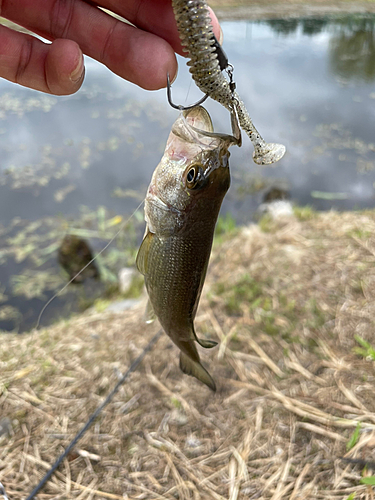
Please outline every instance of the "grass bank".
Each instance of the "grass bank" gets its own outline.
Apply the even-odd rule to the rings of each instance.
[[[374,333],[375,301],[375,211],[318,214],[309,209],[296,209],[294,216],[276,222],[266,217],[260,224],[230,230],[215,245],[195,327],[200,335],[220,341],[216,349],[202,353],[203,359],[218,384],[216,395],[193,379],[182,374],[178,367],[178,351],[165,335],[111,403],[43,491],[43,498],[177,499],[280,499],[371,498],[371,469],[340,460],[344,457],[375,462],[375,348]],[[143,305],[120,314],[107,313],[83,315],[33,334],[1,336],[0,409],[8,430],[0,439],[0,478],[11,500],[23,499],[93,411],[154,334],[158,325],[143,325]]]

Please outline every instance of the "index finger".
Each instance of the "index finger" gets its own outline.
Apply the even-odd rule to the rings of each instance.
[[[68,38],[78,43],[84,53],[101,62],[118,75],[148,90],[154,90],[166,86],[166,76],[168,72],[172,77],[176,74],[177,66],[174,51],[182,52],[171,4],[169,0],[127,0],[101,0],[100,5],[126,18],[141,29],[126,24],[113,18],[94,6],[80,0],[19,0],[15,2],[11,0],[2,0],[2,15],[50,40],[61,38]],[[216,22],[215,29],[218,37],[219,26],[215,17]]]
[[[178,33],[172,6],[171,0],[131,0],[124,2],[120,0],[100,0],[100,6],[120,15],[132,23],[139,28],[157,35],[169,42],[177,54],[184,55]],[[212,25],[216,37],[219,41],[221,30],[217,17],[211,8],[209,9]]]

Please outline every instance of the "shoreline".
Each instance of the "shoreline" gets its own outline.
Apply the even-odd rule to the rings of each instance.
[[[107,498],[116,500],[146,498],[175,499],[172,493],[183,485],[195,493],[182,498],[230,499],[230,476],[237,478],[238,500],[256,497],[263,500],[286,498],[275,482],[284,474],[283,492],[294,491],[304,498],[348,498],[348,489],[362,499],[368,486],[362,483],[362,474],[355,464],[344,464],[348,471],[344,484],[338,484],[331,463],[339,464],[343,454],[354,459],[359,451],[370,462],[374,461],[375,417],[375,348],[373,336],[375,265],[375,211],[316,213],[306,208],[296,208],[291,216],[231,230],[214,246],[205,286],[195,323],[197,332],[220,343],[218,347],[200,354],[218,386],[216,394],[181,372],[178,366],[178,352],[165,333],[69,456],[65,464],[43,490],[44,499],[75,498],[88,491],[92,500]],[[22,500],[39,481],[42,469],[48,469],[113,387],[158,330],[158,324],[145,326],[143,319],[146,297],[134,308],[120,313],[106,312],[78,315],[29,335],[10,334],[2,337],[0,388],[2,434],[0,438],[0,480],[12,500]],[[242,470],[238,468],[235,453],[240,455]],[[174,467],[178,474],[169,473],[168,467]],[[274,477],[274,485],[263,486]]]
[[[343,1],[329,2],[325,1],[313,2],[296,1],[282,2],[266,2],[262,3],[254,2],[248,2],[240,4],[226,0],[218,0],[210,2],[210,5],[214,10],[219,20],[224,21],[273,19],[284,18],[309,17],[318,16],[348,14],[371,14],[375,13],[375,1],[371,0],[364,2],[349,2]]]

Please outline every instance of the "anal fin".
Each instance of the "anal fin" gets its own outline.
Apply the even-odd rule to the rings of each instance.
[[[193,376],[206,385],[213,391],[216,392],[216,385],[210,374],[207,371],[199,362],[194,361],[181,351],[180,356],[180,368],[183,373]]]

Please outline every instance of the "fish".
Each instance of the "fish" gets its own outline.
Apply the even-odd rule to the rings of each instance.
[[[206,0],[172,0],[172,5],[179,35],[183,49],[189,58],[188,66],[194,80],[200,90],[213,99],[220,103],[230,111],[235,105],[241,128],[246,132],[253,144],[254,148],[253,159],[255,163],[262,165],[268,165],[279,161],[284,155],[286,150],[285,145],[265,142],[255,127],[243,102],[236,90],[236,86],[233,80],[233,68],[221,46],[218,42],[213,32],[211,21]],[[229,82],[223,74],[223,69],[228,73]]]
[[[216,385],[210,374],[202,365],[195,342],[206,348],[211,348],[218,344],[214,341],[197,338],[194,326],[194,321],[207,270],[212,245],[215,226],[223,199],[230,185],[229,156],[229,146],[241,144],[241,134],[236,113],[232,110],[232,135],[215,133],[210,116],[204,107],[200,106],[182,112],[173,125],[162,159],[154,171],[145,200],[145,210],[146,231],[136,259],[137,269],[143,274],[149,299],[146,311],[146,321],[151,322],[156,316],[165,332],[180,350],[180,367],[183,373],[193,376],[215,391]]]

